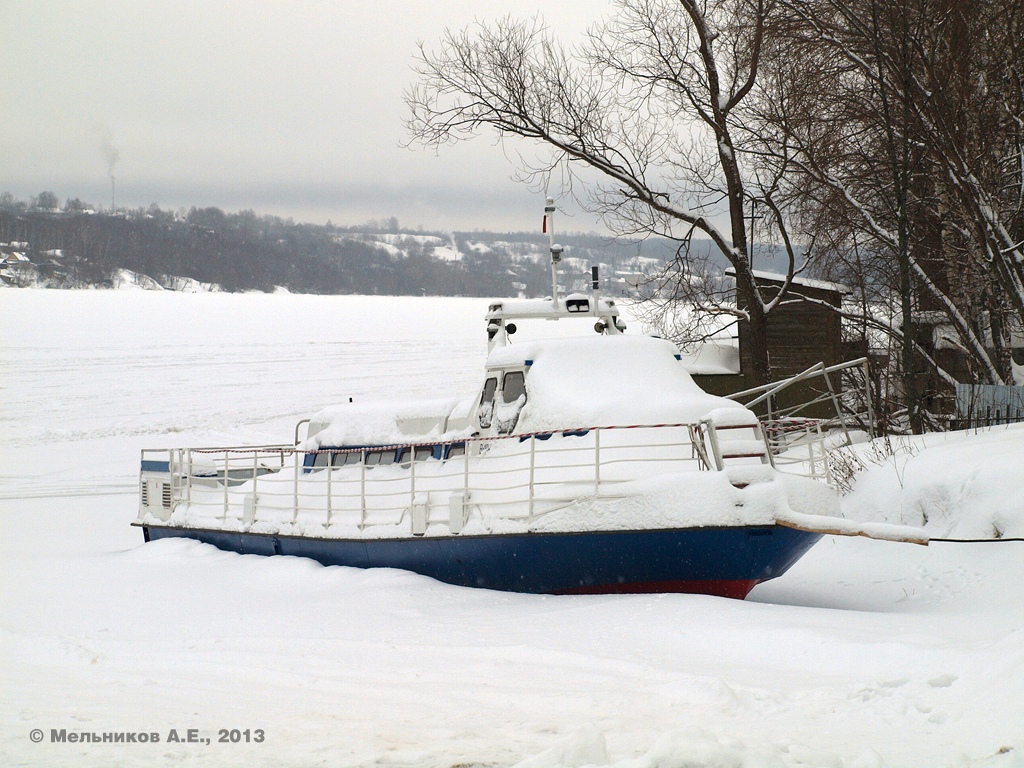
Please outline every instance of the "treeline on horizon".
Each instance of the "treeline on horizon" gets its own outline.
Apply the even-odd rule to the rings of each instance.
[[[166,285],[172,277],[189,278],[231,291],[256,290],[271,291],[279,285],[293,292],[327,294],[448,295],[483,296],[516,294],[542,295],[550,291],[550,274],[546,263],[512,254],[508,248],[476,249],[467,246],[468,241],[502,241],[543,244],[547,237],[541,234],[449,233],[402,230],[394,217],[353,227],[301,223],[271,215],[259,215],[249,209],[232,214],[215,207],[166,210],[154,204],[146,208],[102,212],[74,197],[62,204],[53,192],[44,192],[25,202],[8,193],[0,194],[0,243],[26,242],[26,255],[34,264],[52,264],[46,283],[55,287],[108,286],[117,270],[125,269],[148,276]],[[570,253],[601,255],[601,260],[614,263],[637,255],[636,245],[615,244],[597,235],[561,236]],[[422,244],[423,235],[447,238],[463,254],[460,260],[447,261],[433,256],[433,247]],[[403,234],[401,255],[354,236],[370,234]]]

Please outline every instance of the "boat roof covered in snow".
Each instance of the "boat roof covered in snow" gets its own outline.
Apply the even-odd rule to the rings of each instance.
[[[755,422],[753,414],[733,401],[706,393],[698,387],[680,360],[676,347],[669,341],[648,336],[618,334],[613,336],[597,336],[524,342],[495,349],[487,358],[488,371],[522,367],[528,370],[526,379],[527,399],[515,429],[516,433],[606,425],[685,423],[698,421],[713,411],[731,409],[747,423]]]

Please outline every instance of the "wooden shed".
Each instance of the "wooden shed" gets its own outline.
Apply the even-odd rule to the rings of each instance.
[[[797,277],[790,284],[786,299],[769,314],[767,326],[768,346],[773,380],[779,380],[800,373],[820,361],[828,367],[845,361],[840,314],[836,311],[841,305],[843,296],[850,290],[839,284]],[[727,372],[703,367],[698,358],[691,367],[694,380],[705,390],[714,394],[725,395],[748,389],[757,385],[748,375],[752,368],[749,340],[749,324],[741,319],[734,343],[738,345],[735,370]],[[755,270],[754,277],[768,300],[777,295],[785,281],[785,275]],[[791,396],[800,397],[803,393],[793,392]],[[726,275],[735,275],[730,269]]]

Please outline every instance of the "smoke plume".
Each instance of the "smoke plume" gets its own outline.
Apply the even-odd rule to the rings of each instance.
[[[102,136],[100,149],[107,164],[108,176],[111,183],[111,208],[115,208],[115,198],[114,194],[115,186],[115,176],[114,172],[116,164],[120,158],[120,152],[112,145],[112,135],[109,130],[105,130]]]

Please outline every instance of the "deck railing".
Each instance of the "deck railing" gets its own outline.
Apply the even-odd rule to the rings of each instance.
[[[623,484],[668,472],[720,470],[730,464],[780,462],[772,453],[771,437],[755,425],[716,426],[708,420],[696,423],[591,427],[510,436],[466,438],[448,442],[311,450],[285,445],[252,447],[144,449],[140,517],[151,514],[166,520],[174,510],[183,509],[187,525],[242,529],[260,525],[331,526],[361,531],[368,526],[399,526],[420,535],[432,524],[445,523],[455,534],[464,528],[473,509],[488,509],[488,518],[531,522],[584,500],[615,498],[624,494]],[[798,460],[781,459],[794,473],[824,476],[824,458],[815,454],[810,463],[797,467]]]
[[[828,460],[829,447],[820,420],[789,417],[762,421],[761,425],[772,456],[772,464],[781,471],[801,475],[834,484]],[[838,444],[847,444],[840,440]]]
[[[850,434],[851,430],[861,430],[873,437],[875,417],[871,392],[871,379],[868,358],[864,357],[827,367],[822,363],[818,363],[798,374],[782,380],[728,395],[727,397],[764,414],[763,420],[767,428],[774,422],[795,420],[818,422],[824,431],[841,433],[846,444],[852,443]],[[777,401],[784,392],[793,387],[802,387],[806,390],[800,400],[780,409]],[[829,418],[809,418],[817,412],[829,412]]]

